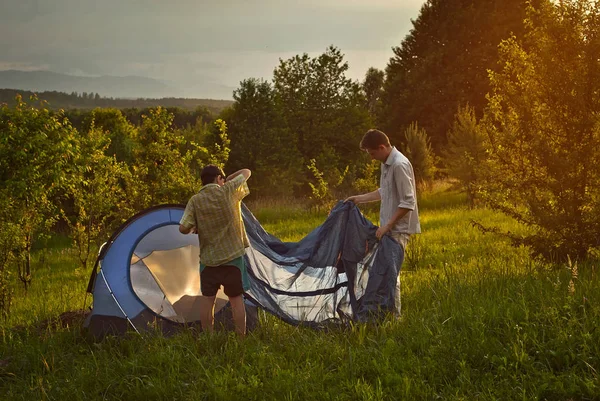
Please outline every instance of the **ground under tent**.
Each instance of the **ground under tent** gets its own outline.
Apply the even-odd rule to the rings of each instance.
[[[258,324],[258,307],[291,324],[302,324],[317,327],[334,322],[363,321],[393,310],[394,302],[395,280],[404,253],[402,247],[388,236],[377,242],[375,236],[376,227],[367,220],[353,204],[338,202],[324,222],[299,242],[283,242],[266,232],[248,209],[243,205],[243,219],[250,243],[245,256],[250,278],[251,287],[246,294],[247,325],[250,331]],[[161,205],[140,212],[127,221],[114,233],[101,250],[88,287],[93,296],[93,307],[85,325],[95,337],[123,333],[127,330],[145,331],[158,329],[167,334],[186,326],[199,326],[198,305],[200,290],[198,239],[196,235],[184,235],[178,232],[179,221],[184,211],[184,205]],[[217,296],[215,326],[231,329],[233,325],[226,297],[221,291]]]

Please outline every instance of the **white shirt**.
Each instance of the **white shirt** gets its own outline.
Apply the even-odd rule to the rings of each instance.
[[[407,214],[397,221],[390,231],[394,234],[404,233],[407,234],[421,233],[418,211],[414,173],[410,161],[393,146],[391,153],[381,167],[380,187],[378,190],[381,198],[380,211],[380,226],[386,225],[399,208],[409,209],[410,210]]]

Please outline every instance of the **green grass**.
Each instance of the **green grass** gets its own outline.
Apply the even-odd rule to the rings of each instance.
[[[537,400],[600,399],[600,290],[598,264],[579,265],[576,278],[568,266],[548,266],[530,258],[526,249],[514,249],[504,240],[489,234],[484,235],[470,225],[471,219],[516,232],[524,228],[502,216],[484,209],[467,210],[462,194],[442,190],[420,197],[422,234],[411,239],[402,275],[403,315],[400,320],[389,319],[377,325],[357,325],[349,329],[320,332],[289,326],[270,316],[261,316],[262,325],[242,342],[232,334],[200,335],[190,331],[167,339],[156,335],[133,335],[93,343],[81,334],[78,324],[68,327],[40,326],[39,321],[82,307],[89,272],[78,270],[73,253],[58,246],[35,255],[44,262],[35,271],[32,286],[27,296],[17,287],[11,317],[0,326],[0,399],[216,400],[220,399],[335,400],[441,399],[464,400]],[[323,221],[327,213],[315,213],[290,205],[257,207],[252,210],[267,230],[285,241],[296,241]],[[376,209],[368,207],[367,216],[376,222]]]

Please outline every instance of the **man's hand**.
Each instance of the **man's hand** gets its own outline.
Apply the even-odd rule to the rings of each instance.
[[[357,196],[351,196],[345,199],[344,202],[351,202],[355,204],[359,203],[359,199],[360,195],[355,195]]]
[[[384,225],[386,226],[380,227],[378,228],[376,232],[376,236],[379,241],[386,233],[390,231],[390,229],[389,225]]]
[[[247,169],[241,169],[231,174],[225,178],[225,182],[231,181],[234,178],[239,175],[243,175],[246,180],[251,176],[251,170]]]
[[[379,190],[375,190],[375,191],[368,193],[359,195],[351,196],[345,199],[344,202],[348,202],[349,201],[354,203],[355,204],[364,203],[381,200]]]
[[[187,227],[180,224],[179,229],[180,233],[185,234],[197,234],[197,228],[194,226],[187,228]]]

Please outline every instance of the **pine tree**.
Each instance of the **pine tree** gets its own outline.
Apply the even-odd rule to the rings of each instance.
[[[405,131],[404,137],[405,141],[403,152],[412,164],[417,186],[420,190],[430,185],[433,181],[436,172],[435,159],[430,143],[429,137],[424,129],[418,127],[416,122],[410,125]]]
[[[412,122],[416,122],[427,131],[431,138],[433,148],[439,152],[446,142],[446,135],[452,124],[454,114],[458,107],[468,103],[473,107],[477,115],[481,116],[486,103],[485,95],[489,92],[488,70],[496,68],[498,57],[497,49],[500,42],[513,34],[520,36],[523,31],[523,21],[527,2],[523,0],[427,0],[413,24],[413,28],[399,46],[393,49],[394,55],[387,65],[383,99],[384,108],[380,119],[383,129],[396,142],[401,141],[404,129]]]
[[[477,185],[481,175],[482,166],[487,158],[487,147],[486,136],[479,125],[473,108],[467,105],[459,108],[452,126],[448,134],[448,143],[442,153],[446,171],[449,176],[458,180],[462,188],[466,193],[469,204],[472,208],[476,195]]]

